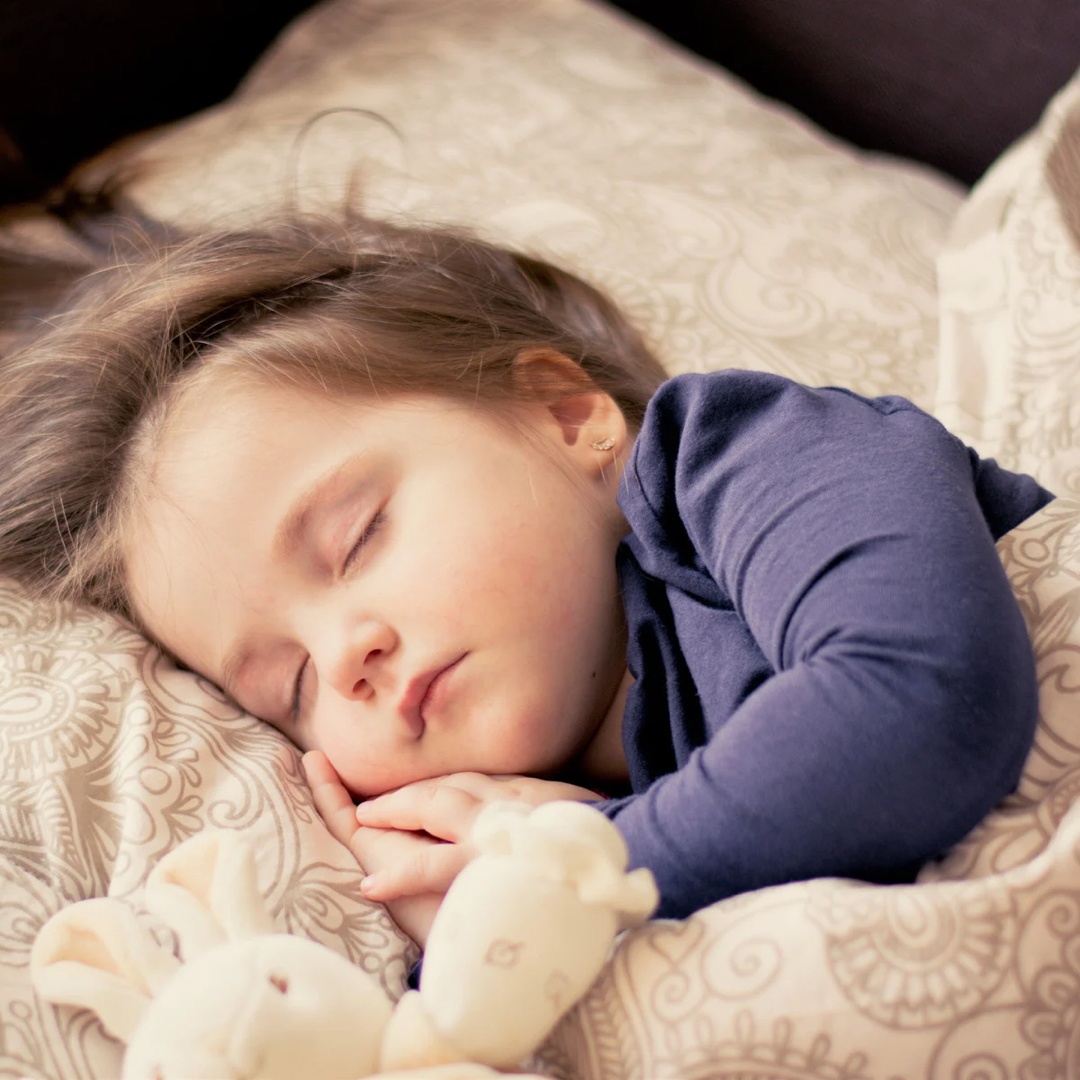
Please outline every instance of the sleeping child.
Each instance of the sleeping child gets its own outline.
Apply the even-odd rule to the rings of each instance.
[[[556,267],[455,232],[354,220],[346,224],[300,222],[193,238],[126,239],[66,297],[60,312],[5,359],[0,406],[0,569],[41,594],[79,599],[124,615],[174,657],[300,746],[318,810],[364,868],[363,889],[422,943],[443,892],[470,858],[469,827],[488,800],[590,800],[617,824],[635,864],[656,875],[663,916],[680,917],[737,892],[827,874],[898,883],[963,837],[1017,782],[1037,721],[1033,651],[993,542],[1051,500],[1043,487],[979,457],[908,400],[810,388],[762,372],[726,371],[669,378],[624,316],[597,290]]]

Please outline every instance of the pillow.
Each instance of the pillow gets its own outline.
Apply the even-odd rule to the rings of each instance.
[[[1077,949],[1080,901],[1080,503],[1056,500],[1000,541],[998,547],[1036,644],[1040,686],[1040,728],[1019,791],[940,864],[924,868],[917,885],[877,886],[828,878],[734,896],[681,922],[655,921],[625,936],[591,992],[566,1016],[533,1065],[558,1078],[677,1077],[687,1080],[735,1080],[739,1078],[987,1078],[1072,1077],[1080,1034],[1080,956]]]
[[[960,210],[938,264],[941,315],[940,372],[934,412],[946,425],[984,454],[998,457],[1005,466],[1034,474],[1047,487],[1060,494],[1080,494],[1080,236],[1077,229],[1080,212],[1080,74],[1054,99],[1036,128],[1006,153],[975,189]]]

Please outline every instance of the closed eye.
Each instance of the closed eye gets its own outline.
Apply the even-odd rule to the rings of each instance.
[[[303,685],[304,676],[310,662],[310,657],[305,657],[305,659],[299,668],[294,681],[291,710],[293,725],[298,724],[300,719]]]
[[[386,519],[386,512],[380,509],[370,520],[347,555],[341,573],[346,574],[355,567],[366,546],[385,523]],[[310,663],[310,657],[306,657],[298,669],[294,681],[291,707],[292,719],[294,725],[300,721],[304,679]]]
[[[379,510],[373,516],[348,554],[343,565],[342,573],[347,573],[354,567],[366,546],[373,538],[386,521],[386,514],[383,510]]]

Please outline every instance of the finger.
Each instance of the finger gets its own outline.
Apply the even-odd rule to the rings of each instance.
[[[366,898],[378,902],[385,902],[408,896],[445,892],[459,873],[471,860],[473,852],[464,845],[446,843],[431,845],[406,858],[365,877],[360,884]]]
[[[350,843],[351,850],[366,874],[373,874],[386,867],[408,859],[418,850],[439,843],[434,839],[421,833],[361,826],[357,826]]]
[[[520,778],[511,776],[503,778],[496,778],[490,775],[478,772],[457,772],[430,777],[404,785],[395,791],[423,790],[444,787],[454,787],[481,798],[490,796],[502,788],[502,779],[516,780]]]
[[[458,786],[448,785],[412,785],[362,803],[356,807],[355,818],[359,825],[425,832],[442,840],[456,842],[467,839],[481,805],[481,800]]]
[[[498,796],[500,792],[505,791],[505,781],[519,779],[514,776],[497,776],[476,772],[459,772],[450,774],[437,778],[435,782],[440,786],[459,788],[480,799],[490,799]]]
[[[353,801],[325,754],[319,751],[310,751],[303,756],[302,763],[316,809],[333,837],[347,847],[351,847],[351,841],[358,828]]]

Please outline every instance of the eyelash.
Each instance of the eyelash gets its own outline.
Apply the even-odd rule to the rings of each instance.
[[[342,573],[348,573],[354,566],[363,550],[385,522],[387,516],[383,510],[379,510],[373,516],[347,555],[342,568]],[[293,723],[298,722],[300,716],[301,694],[303,676],[311,657],[305,657],[304,661],[298,670],[294,681],[291,712]]]
[[[352,569],[363,550],[385,522],[386,516],[384,510],[380,510],[375,513],[346,557],[343,567],[343,572],[347,572]]]

